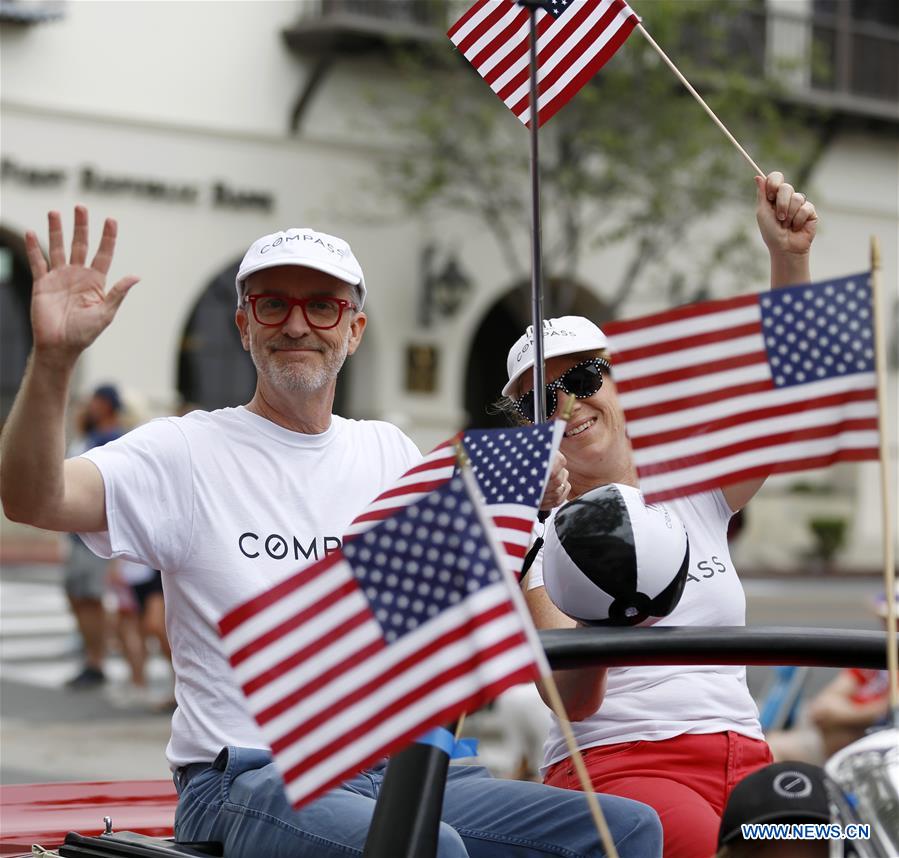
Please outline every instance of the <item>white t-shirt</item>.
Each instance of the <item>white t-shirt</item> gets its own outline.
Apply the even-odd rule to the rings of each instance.
[[[267,747],[234,682],[217,633],[217,622],[224,613],[290,574],[340,547],[347,524],[372,500],[422,457],[413,442],[392,424],[376,421],[352,421],[334,415],[329,429],[315,436],[292,432],[240,407],[154,420],[114,442],[83,454],[97,465],[104,479],[108,531],[80,534],[91,550],[103,557],[121,557],[162,570],[166,600],[166,621],[176,677],[176,703],[167,755],[171,767],[213,760],[224,746]]]
[[[732,731],[757,739],[763,738],[756,705],[748,690],[744,666],[686,665],[609,668],[606,696],[596,714],[572,724],[579,748],[643,740],[662,740],[686,733],[702,734]],[[688,576],[681,599],[671,614],[655,623],[660,626],[745,626],[745,595],[729,554],[726,528],[732,512],[720,490],[655,504],[668,509],[683,521],[689,537],[690,557]],[[544,769],[569,755],[555,715],[544,749]],[[529,589],[543,585],[542,550],[529,571]]]
[[[120,578],[126,584],[130,586],[135,586],[150,581],[156,573],[154,569],[142,563],[136,563],[123,559],[119,559],[117,563],[117,567]]]

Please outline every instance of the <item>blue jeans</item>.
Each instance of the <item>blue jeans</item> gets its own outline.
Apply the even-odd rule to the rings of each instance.
[[[211,766],[194,774],[180,792],[175,822],[176,837],[182,841],[213,840],[223,842],[225,858],[345,858],[361,854],[386,767],[382,765],[366,770],[299,811],[290,808],[269,751],[228,746]],[[439,840],[439,858],[598,858],[604,854],[583,794],[532,782],[495,779],[480,766],[451,766],[447,778]],[[660,858],[662,837],[657,813],[644,804],[613,796],[601,796],[601,805],[621,858]]]

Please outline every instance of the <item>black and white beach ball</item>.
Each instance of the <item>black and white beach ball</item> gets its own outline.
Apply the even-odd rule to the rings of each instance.
[[[638,489],[620,484],[608,484],[591,490],[560,508],[546,528],[543,562],[544,582],[549,599],[567,615],[588,625],[615,626],[650,625],[673,610],[681,597],[688,573],[689,557],[688,537],[682,522],[664,508],[646,505]]]

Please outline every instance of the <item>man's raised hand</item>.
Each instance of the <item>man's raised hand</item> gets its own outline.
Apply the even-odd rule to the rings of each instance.
[[[49,213],[49,266],[42,253],[36,234],[30,230],[25,236],[26,248],[33,278],[31,314],[35,352],[73,359],[89,346],[111,322],[128,291],[138,281],[138,277],[126,276],[106,291],[106,278],[113,259],[117,229],[116,220],[106,219],[98,249],[90,265],[86,265],[89,246],[88,212],[84,206],[76,206],[71,253],[67,264],[60,213],[55,211]]]

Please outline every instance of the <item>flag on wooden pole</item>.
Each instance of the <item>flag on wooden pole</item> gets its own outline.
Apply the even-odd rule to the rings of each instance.
[[[686,306],[632,320],[605,324],[613,355],[613,372],[626,420],[642,490],[648,502],[686,495],[771,474],[823,467],[836,462],[877,459],[879,445],[874,357],[873,314],[868,272],[844,278]]]
[[[533,646],[535,633],[511,596],[507,574],[492,546],[487,523],[461,477],[457,476],[412,503],[407,504],[340,549],[231,611],[218,623],[224,647],[252,713],[270,745],[290,801],[296,808],[320,795],[370,763],[418,738],[424,731],[481,706],[512,685],[534,680],[542,673],[541,656]]]
[[[627,38],[640,19],[624,0],[547,0],[537,12],[538,125],[542,125],[565,105],[611,57]],[[529,125],[531,116],[529,97],[529,11],[513,0],[478,0],[448,31],[449,38],[502,100],[524,124]]]

